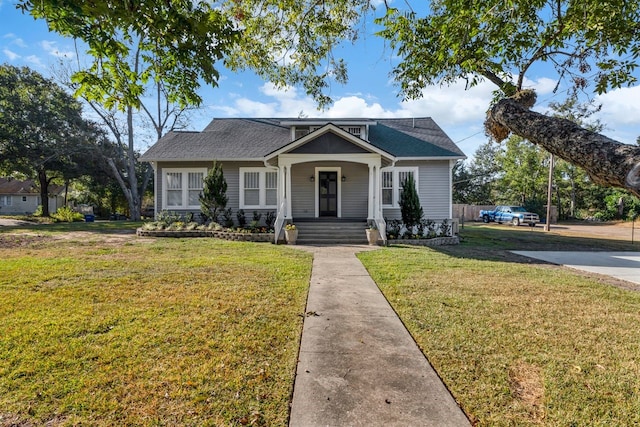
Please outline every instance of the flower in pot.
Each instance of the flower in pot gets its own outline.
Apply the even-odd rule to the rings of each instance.
[[[296,244],[296,242],[298,234],[298,230],[295,224],[290,223],[285,225],[285,237],[288,244]]]

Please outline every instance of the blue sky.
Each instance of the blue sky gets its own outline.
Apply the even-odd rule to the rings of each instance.
[[[333,84],[329,93],[336,102],[324,111],[318,111],[314,102],[301,89],[276,90],[273,85],[248,72],[236,74],[222,68],[218,88],[203,87],[200,92],[204,100],[203,107],[192,116],[190,128],[199,131],[214,117],[296,117],[302,112],[309,117],[432,117],[470,158],[478,147],[486,141],[482,125],[494,86],[486,82],[466,91],[463,81],[448,87],[434,87],[426,89],[422,99],[403,102],[397,95],[398,90],[389,76],[394,64],[393,54],[375,34],[375,26],[369,23],[363,28],[364,32],[356,45],[343,46],[335,54],[346,59],[349,69],[349,83],[345,85]],[[0,62],[20,66],[28,66],[45,75],[50,75],[54,65],[60,61],[75,57],[74,42],[49,32],[45,23],[22,14],[16,10],[13,1],[0,0]],[[603,105],[598,117],[606,126],[604,134],[621,142],[634,144],[640,133],[640,86],[612,91],[595,99]],[[526,83],[537,90],[539,102],[535,109],[543,111],[549,101],[562,102],[567,94],[560,91],[556,94],[552,92],[557,80],[552,70],[541,67]],[[142,142],[139,148],[144,150],[148,142]]]

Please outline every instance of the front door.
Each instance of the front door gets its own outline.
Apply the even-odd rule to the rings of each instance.
[[[318,172],[319,198],[319,217],[337,217],[337,206],[338,176],[337,172],[323,171]]]

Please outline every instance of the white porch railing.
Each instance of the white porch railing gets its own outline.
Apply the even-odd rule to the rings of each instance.
[[[281,232],[284,225],[285,218],[286,212],[286,199],[283,199],[279,207],[274,225],[274,229],[275,239],[274,243],[277,244]]]
[[[374,216],[374,221],[379,232],[380,239],[384,242],[382,244],[386,246],[387,242],[386,229],[386,222],[384,219],[383,214],[381,206],[377,211]]]

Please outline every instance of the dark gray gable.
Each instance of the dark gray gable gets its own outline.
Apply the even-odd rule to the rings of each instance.
[[[294,149],[289,153],[302,154],[342,154],[365,153],[370,152],[363,148],[354,144],[331,132],[327,132]]]

